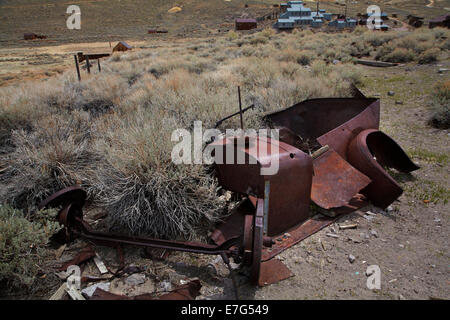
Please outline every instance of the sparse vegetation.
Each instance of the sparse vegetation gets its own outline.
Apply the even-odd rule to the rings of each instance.
[[[437,84],[433,93],[432,94],[432,99],[431,103],[432,113],[429,121],[431,125],[440,128],[446,129],[450,128],[450,81],[446,81]]]
[[[363,85],[361,69],[351,63],[355,58],[377,53],[377,59],[408,62],[421,57],[420,63],[427,63],[438,56],[436,50],[428,48],[442,46],[448,30],[397,32],[375,35],[360,27],[355,32],[331,34],[297,30],[291,34],[275,35],[271,28],[252,34],[242,34],[232,31],[220,38],[177,43],[172,46],[159,46],[112,56],[103,66],[103,73],[95,73],[78,84],[72,73],[67,73],[43,83],[1,89],[0,102],[1,144],[0,161],[5,169],[0,178],[0,196],[9,204],[29,212],[39,201],[60,188],[78,183],[87,189],[91,201],[108,210],[111,227],[134,233],[144,233],[159,237],[196,237],[204,233],[209,224],[223,217],[229,204],[220,197],[221,188],[203,165],[177,166],[170,161],[172,131],[178,128],[192,129],[194,120],[202,120],[205,127],[212,127],[217,120],[236,111],[236,86],[241,85],[245,104],[255,104],[256,109],[246,113],[246,127],[262,127],[261,115],[293,104],[308,98],[337,96],[344,97],[350,94],[350,84]],[[227,121],[227,127],[238,127],[238,118]]]
[[[0,282],[2,288],[10,290],[17,289],[25,289],[31,285],[40,271],[40,265],[46,253],[46,248],[50,237],[60,229],[59,225],[48,218],[54,216],[54,211],[38,212],[30,218],[25,215],[22,211],[14,209],[9,206],[0,204]]]

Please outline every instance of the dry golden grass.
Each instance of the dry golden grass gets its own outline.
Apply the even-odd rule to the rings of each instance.
[[[115,55],[103,64],[103,73],[94,73],[79,83],[71,71],[45,82],[25,83],[19,86],[0,88],[0,161],[6,169],[0,177],[0,197],[6,202],[16,207],[28,210],[48,195],[62,187],[80,183],[86,188],[92,201],[109,211],[110,226],[134,233],[144,233],[160,237],[178,237],[191,238],[205,233],[208,225],[224,216],[229,205],[220,195],[221,191],[207,167],[200,165],[174,165],[169,158],[173,144],[170,139],[172,131],[178,128],[191,129],[195,120],[202,120],[205,128],[213,127],[217,120],[237,111],[237,85],[242,87],[244,105],[255,104],[256,109],[245,113],[246,128],[258,128],[265,125],[261,121],[263,113],[286,107],[308,98],[350,96],[350,83],[361,84],[360,68],[350,63],[357,57],[366,56],[395,43],[416,54],[428,52],[429,47],[439,48],[441,54],[446,54],[445,43],[448,31],[438,30],[408,33],[397,32],[372,34],[359,27],[355,32],[330,34],[307,31],[276,35],[270,30],[250,35],[230,33],[222,38],[183,42]],[[232,119],[223,124],[228,128],[238,127],[239,119]],[[386,50],[385,55],[393,54],[394,50]],[[344,62],[335,65],[334,60]]]

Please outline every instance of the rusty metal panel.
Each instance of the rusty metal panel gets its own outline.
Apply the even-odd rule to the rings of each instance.
[[[293,229],[288,230],[289,236],[285,234],[285,235],[278,237],[274,238],[275,242],[272,247],[268,248],[263,248],[262,255],[262,261],[267,261],[271,259],[285,250],[294,245],[305,239],[315,233],[334,222],[336,218],[331,218],[320,215],[309,219],[305,222],[299,226]]]
[[[399,184],[383,169],[382,165],[393,167],[403,172],[410,172],[420,168],[414,164],[404,152],[390,137],[378,130],[369,129],[362,132],[351,142],[348,148],[348,161],[356,168],[372,179],[372,181],[361,193],[368,197],[373,204],[382,208],[386,208],[401,195],[403,191]]]
[[[223,188],[243,194],[251,195],[258,198],[264,198],[264,183],[266,179],[271,183],[267,235],[271,236],[281,233],[285,230],[298,224],[309,218],[310,196],[312,180],[312,160],[310,156],[294,147],[279,141],[279,152],[274,154],[272,152],[276,146],[271,139],[258,137],[253,139],[245,146],[234,144],[234,164],[216,164],[216,170],[219,183]],[[269,167],[275,156],[279,162],[279,172],[273,175],[263,176],[260,171],[262,166]],[[234,143],[232,139],[226,138],[213,143],[223,147],[224,161],[226,158],[226,145]],[[237,149],[245,153],[245,164],[237,164]],[[264,143],[268,154],[262,158],[258,152],[262,147]],[[256,156],[256,164],[250,164],[249,160],[252,156]]]
[[[347,158],[347,148],[352,139],[358,135],[362,131],[366,129],[378,129],[380,120],[380,101],[376,100],[361,112],[353,118],[330,131],[317,138],[317,140],[322,146],[327,145],[345,159]]]
[[[348,204],[351,199],[362,189],[368,185],[371,181],[369,178],[354,168],[333,150],[329,150],[313,160],[314,172],[311,194],[311,200],[321,207],[327,209],[340,207]]]
[[[278,259],[272,259],[261,263],[260,273],[258,281],[258,286],[263,286],[273,284],[289,278],[295,275]]]
[[[352,130],[362,127],[356,134],[364,129],[373,128],[378,128],[379,124],[379,100],[370,98],[363,98],[358,93],[356,98],[332,98],[314,99],[306,100],[283,110],[272,113],[265,116],[265,120],[270,123],[272,127],[276,128],[283,129],[305,142],[308,140],[314,141],[320,137],[343,125]],[[334,147],[329,141],[318,141],[323,145],[328,145],[342,156],[341,152]],[[344,130],[340,128],[336,133]],[[280,139],[284,141],[280,134]],[[285,142],[291,143],[289,140]],[[299,146],[294,144],[298,148]]]

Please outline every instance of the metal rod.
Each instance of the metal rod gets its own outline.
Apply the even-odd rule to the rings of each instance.
[[[238,91],[239,105],[240,115],[241,129],[243,130],[244,127],[243,122],[243,115],[242,108],[241,97],[240,86],[238,86]]]
[[[238,111],[222,119],[217,122],[216,123],[215,128],[216,128],[224,121],[230,118],[240,114],[241,112],[239,111]],[[242,113],[243,113],[249,110],[254,108],[254,104],[253,104],[249,106],[243,109],[242,109]]]
[[[80,73],[78,60],[77,55],[74,55],[76,69],[79,82],[80,80],[81,82],[81,77]]]
[[[264,196],[264,206],[263,213],[264,211],[263,226],[264,234],[267,234],[268,225],[268,221],[269,203],[270,185],[270,181],[268,180],[265,181]]]
[[[97,59],[98,63],[98,71],[101,72],[100,58]]]
[[[89,57],[88,55],[84,56],[86,57],[86,61],[87,71],[89,75],[90,73],[90,66]]]

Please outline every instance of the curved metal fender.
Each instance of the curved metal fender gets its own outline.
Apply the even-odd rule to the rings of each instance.
[[[374,205],[383,208],[387,207],[401,195],[403,191],[399,184],[383,169],[383,166],[392,167],[402,172],[410,172],[419,169],[410,159],[397,143],[387,135],[380,131],[372,129],[368,129],[361,132],[352,140],[348,147],[347,154],[349,163],[357,169],[373,180],[366,188],[360,191],[371,200]]]

